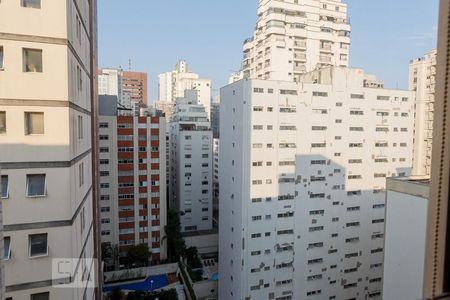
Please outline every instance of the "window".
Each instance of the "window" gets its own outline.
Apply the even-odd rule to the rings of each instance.
[[[3,70],[4,66],[3,63],[3,59],[4,55],[3,46],[0,46],[0,70]]]
[[[49,300],[49,292],[44,292],[46,293],[33,294],[31,295],[31,299],[29,300]]]
[[[5,260],[9,260],[11,257],[11,252],[10,241],[11,241],[10,237],[4,237],[4,258]]]
[[[4,111],[0,111],[0,134],[6,134],[6,112]]]
[[[28,174],[27,177],[27,197],[41,197],[46,196],[46,175],[44,174]]]
[[[22,7],[36,8],[39,9],[41,8],[41,0],[22,0]]]
[[[36,49],[28,49],[24,48],[23,51],[23,71],[26,72],[41,72],[43,71],[42,62],[42,50]]]
[[[8,198],[9,194],[8,177],[8,175],[2,175],[1,178],[1,198]]]
[[[82,116],[78,116],[78,139],[83,139],[83,118]]]
[[[48,243],[47,238],[48,240],[48,236],[45,232],[45,234],[39,234],[29,235],[29,256],[32,257],[40,256],[44,256],[48,255]]]
[[[84,183],[84,163],[81,163],[79,166],[79,186],[81,187]]]
[[[85,228],[85,208],[83,207],[80,213],[80,223],[81,233],[83,233]]]
[[[82,91],[83,84],[82,71],[81,67],[77,66],[76,78],[77,80],[77,86],[79,91]]]
[[[44,134],[44,113],[40,112],[25,112],[25,134],[27,135],[40,134]]]

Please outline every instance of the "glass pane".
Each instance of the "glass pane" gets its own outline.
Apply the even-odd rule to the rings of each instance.
[[[21,0],[24,2],[22,2],[24,7],[37,8],[41,8],[41,0]]]
[[[5,259],[9,259],[10,257],[10,237],[5,237],[4,240],[4,257]]]
[[[24,71],[27,72],[42,72],[42,50],[32,49],[24,49]]]
[[[3,69],[3,59],[4,55],[3,52],[3,48],[4,47],[0,46],[0,69]]]
[[[7,198],[8,196],[8,176],[6,175],[2,175],[1,178],[1,198]]]
[[[46,255],[47,253],[47,234],[39,234],[35,235],[30,235],[30,256]]]
[[[44,134],[44,114],[42,113],[38,113],[32,112],[34,113],[28,112],[30,113],[26,113],[26,130],[27,130],[26,134]]]
[[[0,134],[2,134],[6,133],[6,112],[2,111],[0,111]]]
[[[27,175],[28,181],[28,188],[27,195],[32,197],[33,196],[45,196],[45,174],[36,174],[34,175]]]
[[[45,292],[47,293],[32,294],[31,296],[31,300],[49,300],[49,292]]]

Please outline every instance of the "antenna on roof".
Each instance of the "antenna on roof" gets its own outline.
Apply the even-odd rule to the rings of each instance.
[[[129,60],[129,68],[130,72],[132,68],[132,62],[130,58]]]

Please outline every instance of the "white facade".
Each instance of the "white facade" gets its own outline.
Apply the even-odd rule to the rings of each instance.
[[[159,75],[159,101],[164,102],[176,102],[176,98],[184,97],[186,90],[196,90],[198,93],[198,100],[200,104],[204,106],[209,118],[211,103],[211,81],[207,79],[201,79],[198,74],[189,71],[188,64],[181,59],[176,66],[174,71],[165,73]]]
[[[221,119],[228,121],[221,123],[219,179],[220,183],[219,258],[219,287],[220,299],[334,299],[381,299],[383,269],[384,197],[386,177],[409,175],[412,162],[412,153],[414,114],[414,93],[406,91],[371,88],[380,84],[361,70],[342,67],[332,67],[306,74],[300,78],[302,83],[254,80],[242,80],[221,89]]]
[[[101,69],[98,78],[98,95],[104,95],[117,96],[119,105],[119,108],[124,108],[128,110],[119,110],[119,115],[128,115],[132,114],[135,115],[134,111],[136,110],[136,103],[132,103],[131,98],[131,93],[124,91],[123,86],[123,71],[120,69]],[[137,109],[139,109],[139,105],[137,105]]]
[[[410,178],[390,178],[387,180],[386,193],[386,219],[383,288],[383,299],[409,300],[412,299],[424,299],[424,280],[425,268],[427,217],[428,209],[429,187],[429,180],[425,180],[415,177]]]
[[[244,43],[244,55],[242,69],[246,78],[292,81],[298,81],[301,74],[327,65],[348,66],[349,58],[350,34],[351,27],[347,15],[347,5],[340,0],[287,0],[283,1],[269,0],[259,0],[258,19],[253,37],[248,39]]]
[[[93,146],[91,125],[96,113],[95,91],[91,91],[91,85],[96,75],[95,58],[91,52],[95,47],[95,36],[91,35],[95,22],[96,1],[80,0],[68,1],[1,1],[0,8],[0,47],[4,53],[4,68],[0,69],[0,110],[5,119],[0,122],[5,125],[0,132],[0,161],[2,180],[7,179],[7,191],[2,200],[4,233],[9,245],[9,256],[5,262],[6,297],[16,300],[40,299],[88,300],[95,299],[95,291],[85,283],[77,282],[82,277],[97,281],[99,273],[95,262],[81,260],[95,257],[97,227],[94,221],[96,217],[93,178],[93,160],[96,150]],[[52,273],[53,259],[73,259],[78,266],[76,274]],[[56,287],[63,282],[80,283],[79,288],[66,288]]]
[[[186,91],[186,96],[183,98],[178,98],[174,110],[172,121],[170,124],[170,172],[170,206],[180,212],[181,232],[193,231],[212,230],[212,206],[213,184],[212,166],[213,162],[213,139],[211,127],[204,106],[198,102],[197,91]]]
[[[434,112],[436,63],[437,50],[434,49],[421,58],[412,60],[409,66],[409,89],[415,92],[416,96],[416,111],[415,134],[414,150],[413,169],[413,175],[421,176],[426,175],[430,176],[431,172],[432,143]]]
[[[218,199],[219,195],[219,149],[220,141],[218,138],[214,138],[213,141],[213,160],[214,158],[213,165],[213,188],[214,192],[213,194],[214,198]]]

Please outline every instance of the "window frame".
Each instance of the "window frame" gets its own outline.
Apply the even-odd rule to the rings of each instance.
[[[5,174],[2,174],[0,177],[1,184],[3,184],[3,177],[6,177],[7,178],[6,189],[6,196],[1,195],[3,194],[3,188],[0,195],[0,199],[8,199],[9,197],[9,176]]]
[[[37,174],[26,174],[26,197],[29,198],[40,198],[47,197],[47,177],[45,173],[41,173]],[[44,177],[44,194],[42,195],[29,195],[29,176],[35,176],[37,175],[43,175]]]
[[[0,45],[0,71],[4,71],[4,59],[5,55],[4,46],[2,45]]]
[[[35,136],[44,135],[45,133],[45,116],[44,112],[36,111],[25,111],[24,114],[24,134],[27,136]],[[29,123],[29,116],[33,114],[40,115],[42,115],[42,133],[34,133],[30,132]]]
[[[6,243],[5,241],[8,240],[9,240],[8,247],[9,245],[8,254],[6,257],[5,252],[4,253],[4,260],[8,261],[9,260],[11,259],[11,237],[9,236],[5,236],[4,238],[4,252],[6,248]]]
[[[31,48],[24,48],[26,47],[22,48],[22,71],[25,73],[43,73],[43,60],[44,62],[43,55],[43,49]],[[28,71],[27,68],[26,51],[31,51],[40,52],[40,68],[36,68],[36,71]]]
[[[27,6],[27,4],[26,4],[28,0],[21,0],[21,7],[27,8],[40,9],[42,8],[42,5],[41,0],[38,0],[38,7],[36,6]]]
[[[45,257],[49,256],[48,233],[38,233],[36,234],[29,234],[28,237],[28,254],[29,258],[36,258]],[[31,250],[32,252],[32,245],[31,241],[33,236],[43,236],[45,235],[46,237],[46,253],[41,253],[36,255],[32,255]]]
[[[4,135],[7,134],[7,130],[6,117],[6,111],[2,111],[4,110],[0,111],[0,116],[2,116],[3,114],[4,118],[4,132],[2,131],[0,131],[0,135]],[[0,69],[1,71],[1,67]]]

